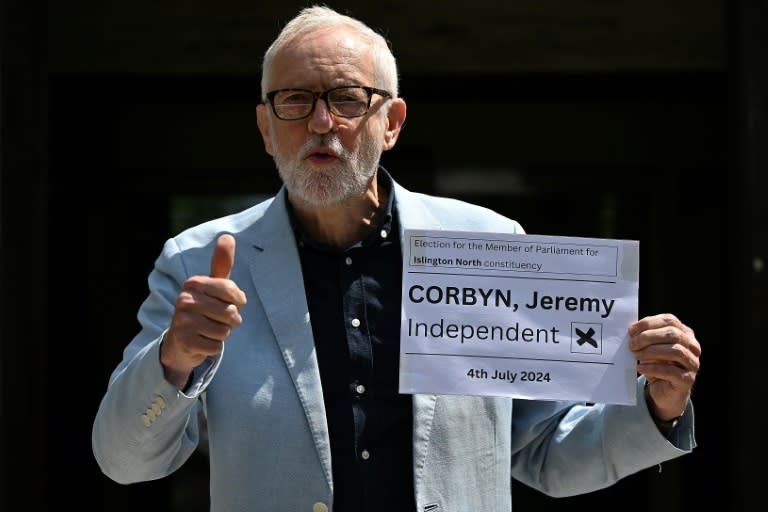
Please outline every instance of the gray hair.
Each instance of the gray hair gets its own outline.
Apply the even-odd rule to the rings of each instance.
[[[395,58],[386,39],[364,23],[347,15],[343,15],[326,6],[315,5],[301,10],[299,14],[287,23],[267,50],[263,58],[261,86],[263,100],[271,75],[272,62],[279,51],[301,34],[322,28],[335,27],[341,27],[350,28],[370,43],[373,54],[375,83],[370,85],[388,90],[396,98],[398,94],[398,72]]]

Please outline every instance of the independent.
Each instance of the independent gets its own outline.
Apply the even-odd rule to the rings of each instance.
[[[559,329],[555,327],[547,328],[540,328],[520,327],[518,322],[508,326],[494,325],[478,325],[446,323],[444,319],[432,323],[420,322],[408,318],[408,336],[412,338],[422,337],[426,338],[455,340],[462,344],[468,341],[497,341],[539,343],[549,343],[560,344],[558,337]]]

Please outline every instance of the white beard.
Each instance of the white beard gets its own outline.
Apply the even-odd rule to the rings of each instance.
[[[316,135],[309,139],[296,154],[288,155],[282,152],[275,137],[271,140],[275,149],[274,159],[280,175],[290,195],[313,206],[330,206],[339,204],[350,198],[363,195],[376,173],[383,148],[383,139],[364,132],[359,151],[355,153],[348,151],[335,134]],[[338,155],[340,161],[335,165],[321,169],[314,168],[304,160],[311,150],[318,146],[328,147]]]

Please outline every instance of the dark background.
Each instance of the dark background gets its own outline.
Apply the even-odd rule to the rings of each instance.
[[[398,182],[411,189],[457,197],[489,206],[521,222],[529,233],[636,239],[641,247],[640,314],[672,311],[693,327],[703,347],[702,368],[694,393],[699,447],[693,454],[638,473],[607,490],[555,501],[515,484],[516,510],[621,509],[628,511],[756,510],[763,501],[762,387],[757,383],[766,355],[766,338],[756,321],[766,313],[766,204],[768,49],[766,1],[753,0],[593,0],[421,2],[390,0],[366,5],[350,1],[328,2],[382,30],[392,43],[401,71],[401,92],[410,109],[398,146],[385,156],[385,164]],[[253,112],[259,97],[260,59],[271,39],[304,2],[230,0],[226,1],[4,0],[0,12],[0,247],[2,291],[0,314],[1,510],[153,510],[194,512],[207,510],[207,474],[202,452],[178,473],[164,480],[122,487],[101,475],[90,450],[91,423],[109,375],[138,326],[134,314],[147,292],[146,278],[164,240],[180,228],[251,200],[275,192],[280,182],[258,134]]]

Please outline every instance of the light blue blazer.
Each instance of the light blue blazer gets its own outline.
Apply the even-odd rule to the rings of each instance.
[[[196,226],[167,241],[149,277],[150,292],[137,313],[142,329],[124,350],[124,358],[113,372],[92,426],[92,450],[102,471],[114,481],[125,484],[162,478],[178,469],[197,448],[200,436],[197,418],[201,408],[208,422],[211,512],[325,512],[333,509],[332,461],[321,385],[298,253],[286,210],[286,196],[284,188],[275,197],[242,212]],[[413,396],[414,429],[413,434],[414,487],[392,492],[415,492],[418,512],[511,511],[511,479],[515,479],[552,496],[567,496],[603,488],[630,474],[689,452],[695,447],[692,404],[668,440],[658,432],[647,410],[639,378],[637,406],[599,405],[477,397],[421,395]],[[192,275],[208,275],[214,241],[221,232],[233,233],[238,243],[232,278],[248,296],[241,325],[226,342],[222,354],[195,370],[193,385],[183,394],[165,380],[159,359],[159,348],[181,286]],[[523,233],[519,224],[487,209],[458,201],[413,193],[395,183],[395,199],[402,227]]]

